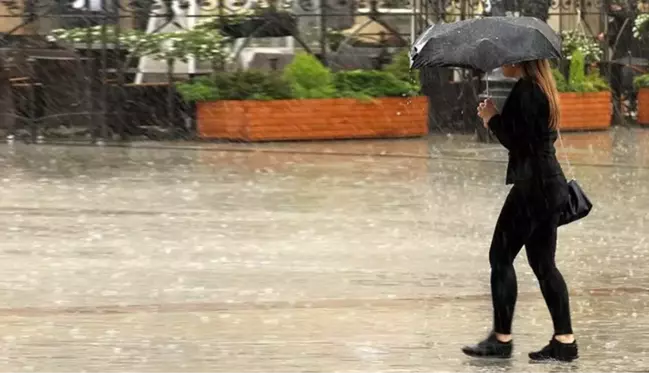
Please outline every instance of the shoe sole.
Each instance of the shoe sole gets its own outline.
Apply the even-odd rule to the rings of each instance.
[[[512,357],[511,355],[507,356],[491,356],[481,355],[471,354],[464,351],[462,351],[465,355],[474,358],[487,359],[500,360],[509,359]]]
[[[531,359],[530,357],[529,362],[531,364],[552,364],[571,363],[577,361],[580,357],[576,357],[570,360],[547,359],[539,360]]]

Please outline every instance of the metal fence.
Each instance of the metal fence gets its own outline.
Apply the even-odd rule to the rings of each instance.
[[[174,82],[210,72],[211,67],[195,63],[176,65],[144,58],[131,58],[121,46],[102,41],[98,43],[77,43],[72,46],[49,42],[47,37],[53,30],[98,26],[102,36],[109,27],[117,33],[138,30],[154,34],[195,27],[198,23],[209,21],[221,26],[253,8],[269,9],[289,14],[295,25],[281,25],[282,36],[273,35],[273,23],[286,23],[280,19],[264,20],[235,40],[232,55],[235,67],[281,70],[298,50],[313,53],[332,69],[381,68],[394,53],[408,47],[413,38],[431,24],[441,21],[449,22],[485,15],[528,15],[544,18],[558,31],[580,27],[593,37],[608,32],[612,3],[595,1],[483,0],[280,0],[267,2],[250,0],[2,0],[0,6],[0,132],[9,139],[20,138],[35,142],[51,139],[76,139],[86,141],[126,140],[139,138],[158,139],[194,138],[193,105],[182,101],[174,87]],[[454,93],[431,98],[445,101],[437,107],[449,107],[459,110]],[[616,3],[640,13],[648,10],[647,1]],[[647,49],[635,44],[627,48],[640,58]],[[612,58],[611,48],[606,46],[604,60]]]

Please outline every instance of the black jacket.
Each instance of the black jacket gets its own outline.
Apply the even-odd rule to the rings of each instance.
[[[543,183],[547,180],[558,176],[565,180],[560,164],[557,159],[554,144],[557,139],[557,131],[549,127],[549,103],[547,97],[538,84],[531,79],[523,78],[516,83],[509,95],[500,114],[496,114],[488,123],[489,128],[499,140],[509,151],[509,161],[507,169],[506,184]]]

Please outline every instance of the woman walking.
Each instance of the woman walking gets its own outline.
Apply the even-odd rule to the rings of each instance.
[[[529,354],[530,359],[537,361],[553,360],[570,361],[578,358],[578,349],[572,330],[567,286],[555,263],[559,211],[569,198],[567,182],[557,158],[554,143],[557,139],[557,128],[559,121],[558,95],[549,62],[545,60],[535,60],[501,67],[505,76],[519,79],[509,96],[500,114],[490,99],[486,100],[479,105],[478,114],[499,140],[510,151],[505,184],[513,184],[497,222],[490,249],[489,257],[491,268],[491,290],[493,306],[493,329],[488,338],[476,345],[463,347],[463,352],[469,356],[508,358],[512,356],[513,344],[511,327],[517,295],[517,281],[513,262],[524,245],[528,260],[539,282],[542,293],[552,318],[554,333],[548,345],[538,351]]]

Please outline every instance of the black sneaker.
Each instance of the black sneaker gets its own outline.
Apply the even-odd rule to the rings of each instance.
[[[497,339],[495,333],[492,332],[487,338],[476,345],[463,347],[462,352],[469,356],[487,358],[501,358],[505,359],[511,357],[513,349],[513,341],[506,342],[502,342]]]
[[[569,344],[560,342],[553,337],[549,344],[539,351],[529,353],[529,358],[533,361],[537,362],[552,361],[570,362],[579,358],[578,353],[578,348],[576,340]]]

